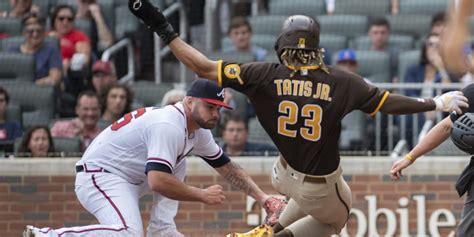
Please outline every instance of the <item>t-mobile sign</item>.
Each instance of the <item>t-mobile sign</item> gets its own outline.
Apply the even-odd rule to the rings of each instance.
[[[366,195],[365,199],[367,202],[367,210],[362,210],[354,208],[351,209],[351,218],[355,218],[356,222],[356,230],[351,230],[354,236],[385,236],[395,236],[395,234],[402,236],[410,236],[409,225],[410,220],[416,219],[417,227],[416,229],[417,237],[436,236],[440,236],[439,227],[447,228],[456,226],[456,220],[454,215],[449,209],[435,209],[428,218],[426,215],[426,204],[424,195],[416,195],[412,196],[412,200],[417,204],[409,206],[409,198],[401,197],[398,201],[398,208],[394,210],[386,208],[377,208],[377,195]],[[255,213],[254,208],[257,202],[248,196],[246,205],[247,211],[247,224],[251,226],[255,226],[260,224],[265,216],[265,212],[262,208],[259,213]],[[386,226],[384,226],[384,233],[379,233],[377,226],[377,218],[384,217],[386,221]],[[348,231],[344,228],[341,234],[342,237],[349,237]],[[409,209],[416,209],[416,216],[409,216]],[[454,236],[454,231],[452,231],[449,236]]]

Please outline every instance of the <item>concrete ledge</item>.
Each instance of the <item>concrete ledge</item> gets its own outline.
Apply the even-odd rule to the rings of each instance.
[[[74,165],[81,158],[37,158],[31,159],[16,158],[12,159],[0,159],[0,176],[21,175],[75,175],[75,170]],[[469,157],[422,157],[417,160],[416,163],[407,169],[407,174],[428,174],[459,175],[469,162]],[[377,175],[388,174],[394,160],[387,157],[342,157],[341,164],[345,175],[358,174]],[[277,157],[237,157],[232,160],[238,163],[248,171],[251,175],[268,175]],[[187,161],[187,175],[207,175],[211,174],[215,171],[199,158],[193,157],[189,157]]]

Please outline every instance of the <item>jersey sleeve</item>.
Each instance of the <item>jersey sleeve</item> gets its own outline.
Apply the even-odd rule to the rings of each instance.
[[[171,171],[175,168],[176,162],[178,155],[178,151],[183,149],[184,143],[184,137],[181,133],[179,129],[175,127],[175,125],[168,123],[156,123],[151,125],[145,130],[144,141],[146,145],[147,149],[147,166],[153,164],[158,164],[167,166]]]
[[[274,68],[274,64],[261,62],[248,63],[244,64],[239,64],[220,60],[218,63],[218,85],[221,87],[229,87],[234,89],[245,94],[251,94],[257,90],[260,86],[269,81],[269,77],[270,79],[274,74],[275,70],[271,70]]]
[[[194,145],[193,153],[196,155],[201,157],[205,159],[212,160],[218,159],[222,154],[223,153],[222,149],[218,146],[214,140],[210,130],[207,130],[201,129],[197,135],[198,142]]]
[[[389,94],[389,92],[378,88],[372,85],[367,83],[363,78],[355,74],[348,74],[349,78],[349,85],[347,93],[348,97],[347,99],[349,106],[350,110],[346,112],[349,112],[356,109],[367,113],[372,116],[378,112],[385,102]]]

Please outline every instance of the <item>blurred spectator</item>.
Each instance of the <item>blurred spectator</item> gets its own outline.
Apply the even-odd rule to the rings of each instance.
[[[181,101],[183,100],[186,94],[186,91],[181,89],[175,89],[168,91],[163,97],[161,102],[161,106],[171,105]]]
[[[93,44],[94,52],[98,53],[109,47],[113,44],[114,40],[110,30],[106,24],[99,5],[95,0],[76,0],[78,10],[76,15],[77,19],[86,19],[91,21],[92,29],[92,33],[91,37]]]
[[[430,86],[436,83],[450,83],[451,81],[450,77],[446,70],[441,56],[439,51],[440,35],[431,33],[426,38],[422,45],[420,55],[420,62],[414,65],[409,66],[405,74],[404,79],[404,83],[423,83],[423,89],[406,89],[405,94],[409,96],[421,98],[432,97],[435,95],[436,91]],[[426,119],[436,121],[436,113],[432,112],[427,112],[422,116],[418,116],[418,128],[422,127]],[[411,126],[414,117],[410,115],[411,116],[407,116],[407,127],[406,134],[409,139],[414,135]],[[408,140],[410,147],[413,145],[411,139]]]
[[[336,67],[340,68],[342,70],[354,73],[357,73],[358,65],[358,64],[355,51],[354,51],[350,49],[343,49],[338,52],[336,62]]]
[[[92,68],[92,84],[95,90],[99,95],[105,87],[117,81],[117,77],[115,67],[112,62],[108,61],[97,60],[94,64]]]
[[[100,129],[97,125],[100,117],[100,108],[99,99],[96,93],[89,91],[85,91],[80,93],[78,97],[77,104],[75,110],[78,117],[71,119],[61,121],[59,120],[54,123],[52,127],[51,132],[53,137],[80,137],[82,142],[82,147],[84,151],[96,136],[100,133]]]
[[[58,86],[62,79],[62,68],[61,55],[58,48],[54,45],[51,45],[45,42],[45,24],[44,19],[40,18],[35,14],[29,14],[22,20],[23,34],[25,38],[25,42],[22,44],[9,49],[10,52],[35,55],[35,85],[49,85]]]
[[[66,77],[66,81],[65,84],[66,90],[76,94],[81,91],[84,85],[80,80],[84,77],[83,73],[86,71],[90,64],[91,56],[91,43],[89,37],[84,33],[74,28],[74,23],[75,15],[72,7],[67,5],[58,5],[54,10],[51,16],[52,31],[48,33],[51,36],[57,36],[60,40],[60,46],[63,65],[63,72]],[[79,76],[73,76],[70,71],[78,72]]]
[[[111,123],[121,118],[125,114],[131,112],[131,105],[133,101],[133,94],[131,90],[128,86],[123,84],[113,83],[105,87],[100,95],[101,103],[102,120],[108,123]]]
[[[222,50],[225,52],[250,52],[254,57],[256,61],[263,61],[268,51],[256,45],[251,43],[252,33],[252,29],[250,23],[243,17],[236,17],[231,20],[228,31],[228,36],[231,40],[234,45]]]
[[[21,18],[25,16],[26,14],[30,13],[34,13],[39,14],[40,10],[38,6],[33,4],[32,5],[32,0],[10,0],[11,11],[0,12],[0,17],[12,17]],[[2,0],[5,1],[7,0]]]
[[[46,126],[35,126],[27,130],[24,136],[18,149],[18,155],[21,157],[28,157],[37,158],[46,157],[54,155],[55,150],[53,140],[51,134],[49,130]]]
[[[22,129],[20,124],[16,121],[6,121],[6,115],[7,109],[9,102],[9,94],[4,88],[0,87],[0,142],[3,143],[13,143],[15,139],[20,138],[22,135]]]
[[[223,149],[228,155],[233,156],[258,155],[258,156],[265,155],[266,152],[277,153],[278,151],[275,147],[269,144],[259,143],[251,143],[247,141],[248,129],[248,125],[243,117],[234,114],[233,116],[228,116],[224,125],[223,135],[222,137],[224,142]]]
[[[432,16],[430,26],[430,33],[441,35],[444,31],[446,24],[446,16],[445,12],[440,12]]]
[[[380,51],[388,53],[390,57],[391,70],[390,74],[392,77],[396,75],[397,69],[399,49],[394,47],[389,44],[390,32],[390,25],[388,21],[384,18],[374,18],[369,24],[368,32],[368,36],[371,43],[368,49],[361,48],[361,50],[367,50]]]

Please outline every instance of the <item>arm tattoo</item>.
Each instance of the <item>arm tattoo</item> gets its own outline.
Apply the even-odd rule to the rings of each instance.
[[[243,169],[243,168],[236,163],[232,162],[228,163],[227,171],[224,176],[225,179],[234,187],[241,190],[248,195],[249,191],[250,193],[251,185],[249,181],[249,177]]]

